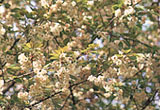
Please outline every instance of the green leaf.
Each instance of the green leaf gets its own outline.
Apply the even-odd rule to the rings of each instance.
[[[12,94],[11,101],[10,99],[11,104],[20,103],[21,101],[20,100],[16,95],[15,93],[13,96]]]
[[[11,55],[12,55],[12,50],[9,50],[5,53]]]
[[[10,4],[6,3],[4,4],[5,8],[10,8]]]
[[[121,48],[119,49],[123,48],[123,42],[121,42],[117,45]]]
[[[123,48],[122,52],[126,53],[126,54],[132,51],[131,50],[131,49],[124,50]]]
[[[15,12],[20,11],[20,8],[15,8],[11,10],[11,12]]]
[[[15,70],[20,70],[21,68],[15,64],[13,64],[9,66],[8,69]]]
[[[73,75],[70,75],[70,78],[76,80],[78,79]]]
[[[94,75],[97,73],[97,68],[93,67],[91,67],[91,74]]]
[[[63,41],[64,45],[68,45],[67,44],[70,40],[71,39],[67,38]]]
[[[130,42],[128,40],[124,40],[124,42],[129,48],[130,46]]]
[[[16,79],[14,80],[18,83],[22,83],[22,80],[20,79]]]
[[[138,58],[135,56],[130,56],[129,58],[132,60],[136,60]]]

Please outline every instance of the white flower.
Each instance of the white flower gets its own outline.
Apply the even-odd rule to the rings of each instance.
[[[43,75],[47,73],[47,71],[43,69],[39,72],[38,73],[39,75]]]
[[[127,5],[125,6],[130,5],[131,5],[131,0],[124,0],[124,5]]]
[[[2,27],[1,26],[0,33],[1,35],[5,34],[6,30]]]
[[[4,80],[0,80],[0,88],[2,88],[4,84]]]
[[[69,4],[66,2],[65,2],[61,5],[64,7],[65,7]]]
[[[104,88],[106,92],[109,92],[110,91],[110,87],[107,85],[105,85]]]
[[[95,77],[92,75],[90,75],[87,80],[89,80],[91,82],[95,81],[96,77]]]
[[[56,82],[55,86],[56,88],[60,87],[60,82]]]
[[[65,53],[61,53],[59,57],[60,58],[65,58],[67,54]]]
[[[131,6],[129,6],[126,10],[125,8],[124,15],[125,16],[126,16],[134,13],[135,11],[133,7]]]
[[[21,64],[25,63],[29,60],[28,59],[24,54],[23,52],[22,55],[21,53],[18,57],[20,65]]]
[[[55,76],[62,77],[62,74],[66,72],[67,70],[66,71],[65,67],[61,67],[57,72],[56,74],[55,72]]]
[[[121,16],[121,9],[117,9],[116,11],[115,9],[115,17],[117,17]]]
[[[77,57],[81,54],[80,53],[79,51],[74,51],[74,56]]]
[[[117,75],[121,75],[122,73],[119,67],[117,74]]]
[[[49,11],[51,12],[49,13],[55,12],[53,13],[57,12],[58,8],[56,4],[55,4],[51,6]]]
[[[86,29],[86,25],[82,25],[81,27],[82,29]]]
[[[133,4],[136,4],[142,0],[133,0]]]
[[[36,79],[37,82],[44,83],[48,80],[48,76],[47,75],[37,74]]]
[[[47,7],[49,7],[49,5],[46,0],[42,0],[40,1],[41,5],[42,6],[46,8]]]
[[[38,61],[33,61],[33,67],[36,68],[41,68],[41,63],[38,59]]]
[[[104,93],[104,96],[107,98],[111,96],[111,93]]]
[[[104,80],[104,76],[98,76],[97,80],[100,82],[102,82]]]
[[[73,47],[76,46],[77,43],[74,41],[70,42],[66,45],[69,47]]]
[[[60,24],[59,23],[55,23],[55,25],[50,27],[50,31],[53,32],[54,35],[59,35],[62,30],[62,28]]]
[[[145,58],[145,55],[141,53],[137,53],[137,57],[135,58],[137,58],[137,62],[144,62]]]
[[[113,60],[113,61],[118,59],[119,58],[115,55],[110,58]]]
[[[88,65],[86,66],[81,70],[90,70],[92,68]]]
[[[160,98],[157,102],[157,105],[160,106]]]
[[[116,65],[121,65],[122,63],[123,62],[119,59],[116,60]]]
[[[94,1],[89,1],[88,0],[87,5],[93,6],[94,5]]]
[[[37,73],[41,70],[38,68],[34,68],[33,72],[34,70],[34,73]]]
[[[143,67],[146,65],[142,64],[138,64],[138,66],[140,70],[144,68]]]
[[[122,55],[123,53],[123,52],[119,50],[118,53]]]
[[[71,2],[71,3],[73,7],[76,6],[76,2],[74,1]]]
[[[28,92],[19,92],[18,94],[18,98],[22,99],[23,100],[27,100],[28,98]]]
[[[63,1],[61,0],[57,0],[56,3],[57,4],[59,5],[63,3]]]
[[[2,4],[0,7],[0,15],[4,13],[5,12],[5,8]]]
[[[83,19],[84,21],[88,21],[88,19],[92,19],[92,16],[84,16]]]

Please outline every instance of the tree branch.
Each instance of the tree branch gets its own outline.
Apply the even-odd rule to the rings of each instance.
[[[8,91],[9,91],[10,88],[14,86],[16,82],[14,81],[12,81],[7,88],[6,88],[2,91],[3,95]]]
[[[71,94],[69,95],[68,96],[65,100],[64,103],[60,109],[61,110],[63,109],[65,105]]]
[[[72,86],[69,87],[70,93],[70,94],[72,98],[73,105],[77,104],[76,103],[73,93]],[[72,83],[70,82],[69,82],[70,84]]]
[[[153,96],[149,97],[147,101],[145,103],[141,110],[145,110],[146,107],[153,101],[154,101],[155,96],[158,92],[159,90],[158,89],[154,92]]]
[[[26,108],[30,108],[30,109],[34,106],[48,99],[53,97],[58,94],[62,93],[62,91],[58,91],[60,92],[57,92],[47,97],[36,102],[28,106],[23,107]]]

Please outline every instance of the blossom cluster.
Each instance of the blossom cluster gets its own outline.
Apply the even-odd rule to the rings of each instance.
[[[154,20],[157,19],[157,6],[152,7],[148,6],[152,1],[132,0],[113,0],[111,1],[105,0],[38,0],[20,1],[14,0],[3,1],[3,3],[0,7],[0,92],[0,109],[13,109],[17,110],[22,109],[27,110],[31,108],[36,110],[38,109],[49,110],[63,109],[67,110],[74,109],[80,110],[89,109],[128,109],[132,110],[139,109],[155,109],[157,105],[152,101],[147,105],[149,99],[154,99],[159,98],[159,77],[160,73],[159,64],[160,57],[158,44],[160,40],[158,26]]]

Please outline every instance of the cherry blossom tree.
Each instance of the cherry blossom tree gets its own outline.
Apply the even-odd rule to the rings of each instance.
[[[5,110],[79,110],[160,110],[160,50],[160,12],[159,1],[145,0],[0,0],[0,11],[0,109]]]

